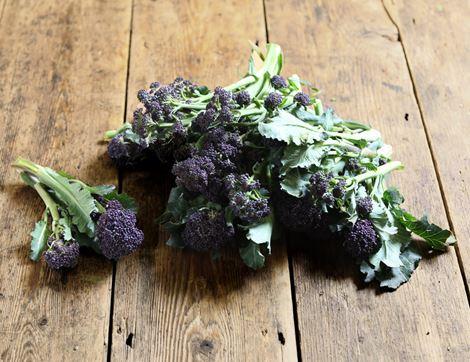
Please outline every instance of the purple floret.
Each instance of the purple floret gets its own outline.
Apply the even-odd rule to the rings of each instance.
[[[366,196],[367,197],[360,198],[356,200],[356,209],[359,215],[364,218],[368,216],[372,211],[373,207],[372,200],[370,197]]]
[[[282,191],[278,191],[275,195],[275,210],[280,221],[287,229],[299,232],[309,232],[318,229],[323,226],[323,213],[321,207],[319,207],[312,202],[311,197],[307,196],[300,198],[292,196]]]
[[[49,267],[57,270],[63,268],[72,268],[76,266],[78,262],[79,254],[79,245],[76,241],[72,242],[66,243],[62,240],[49,240],[48,243],[50,247],[44,254],[45,260]]]
[[[325,194],[328,190],[330,180],[331,180],[332,176],[328,174],[326,174],[322,171],[318,171],[312,175],[310,179],[310,190],[311,192],[316,198],[321,199],[323,198]]]
[[[310,104],[310,96],[303,92],[298,92],[294,97],[294,101],[300,104],[300,105],[307,106]]]
[[[359,259],[364,260],[377,251],[378,251],[381,246],[381,242],[374,229],[372,222],[369,220],[358,220],[345,236],[344,246],[347,252],[354,257]]]
[[[247,223],[254,223],[262,219],[270,214],[270,208],[268,204],[268,200],[266,198],[252,199],[246,194],[242,192],[237,192],[231,196],[229,205],[235,216],[241,220]]]
[[[281,104],[282,100],[282,95],[276,92],[273,92],[269,94],[265,100],[264,103],[265,108],[271,111],[275,109]]]
[[[212,210],[201,210],[195,212],[189,216],[184,229],[181,235],[186,246],[194,250],[199,251],[218,250],[233,239],[235,233],[233,226],[227,225],[223,212]]]
[[[241,91],[235,94],[235,100],[238,105],[242,107],[250,104],[251,100],[250,94],[246,91]]]
[[[271,78],[271,82],[272,86],[276,89],[280,89],[285,88],[289,85],[288,84],[284,78],[278,75],[275,75]]]
[[[215,119],[216,115],[216,110],[212,108],[210,108],[205,111],[198,114],[196,118],[192,123],[192,126],[195,131],[203,133],[207,131],[208,127],[212,124]]]
[[[214,91],[214,99],[219,101],[220,105],[223,106],[228,106],[231,100],[232,100],[232,93],[226,90],[221,87],[216,87]]]
[[[339,199],[343,198],[346,192],[345,185],[346,187],[346,183],[345,180],[340,180],[333,188],[332,192],[333,196],[337,199]]]
[[[117,135],[108,143],[108,154],[111,159],[115,164],[119,166],[127,163],[129,156],[129,152],[128,147],[125,143],[122,135]]]
[[[97,237],[99,245],[103,255],[107,258],[112,260],[116,260],[133,252],[142,244],[144,237],[143,233],[136,225],[136,215],[133,211],[125,209],[117,200],[111,200],[106,206],[106,211],[100,217],[97,224]]]
[[[194,156],[183,161],[177,162],[173,167],[172,172],[176,177],[176,184],[185,188],[191,192],[202,193],[207,189],[209,178],[215,171],[215,167],[211,159],[206,156]]]
[[[242,145],[240,137],[238,133],[231,132],[227,132],[224,128],[219,127],[208,132],[203,146],[203,150],[213,150],[219,153],[223,157],[229,158],[233,158],[238,156]]]
[[[227,106],[223,106],[221,109],[217,118],[217,121],[221,123],[222,124],[227,124],[233,121],[233,116],[229,107]]]

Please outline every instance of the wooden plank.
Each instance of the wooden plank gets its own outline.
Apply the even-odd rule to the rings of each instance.
[[[466,275],[467,286],[470,272],[470,221],[468,217],[470,210],[470,143],[467,138],[470,128],[470,101],[468,85],[470,84],[470,2],[444,1],[437,3],[420,0],[411,2],[397,1],[385,1],[385,5],[399,30],[415,85],[417,97],[422,113],[444,193],[453,229],[459,242],[458,248],[461,256],[461,265]]]
[[[119,262],[117,266],[112,348],[112,357],[117,360],[227,360],[231,361],[252,360],[296,360],[296,348],[288,264],[284,246],[275,247],[276,253],[270,257],[265,269],[256,273],[248,270],[236,254],[224,255],[222,261],[214,262],[206,255],[178,251],[165,245],[168,235],[153,222],[165,206],[169,189],[168,170],[160,169],[151,174],[137,173],[124,179],[124,190],[136,196],[141,204],[141,218],[146,235],[145,248],[134,256]],[[262,40],[265,34],[262,1],[219,2],[215,1],[165,1],[155,2],[135,1],[129,89],[128,115],[130,115],[137,103],[135,96],[138,90],[155,80],[167,82],[180,75],[210,86],[224,85],[236,80],[246,72],[249,53],[248,40]]]
[[[325,103],[333,104],[340,115],[369,122],[381,131],[386,141],[395,146],[395,158],[403,161],[407,167],[405,171],[392,176],[391,183],[399,187],[407,198],[406,207],[417,214],[427,210],[432,220],[446,226],[446,217],[426,139],[398,35],[396,29],[389,19],[380,1],[371,0],[341,1],[297,1],[293,4],[278,0],[266,1],[269,39],[280,43],[285,51],[286,74],[295,71],[324,90],[323,97]],[[455,251],[434,258],[425,258],[409,283],[393,293],[376,294],[373,288],[359,288],[352,282],[358,278],[357,268],[343,256],[334,255],[331,249],[325,257],[319,245],[310,255],[298,252],[293,254],[293,264],[300,334],[301,355],[304,360],[444,360],[468,360],[470,356],[470,316]]]
[[[112,275],[112,265],[99,257],[82,257],[79,266],[64,278],[46,268],[44,263],[35,264],[29,260],[29,234],[36,220],[40,218],[43,206],[36,194],[21,183],[17,172],[9,166],[17,156],[22,155],[40,163],[65,170],[91,183],[117,183],[116,173],[105,156],[105,145],[98,143],[106,129],[117,126],[121,122],[124,110],[126,68],[128,51],[130,1],[60,1],[7,1],[0,27],[0,151],[2,161],[0,165],[0,218],[2,222],[0,237],[0,361],[51,360],[101,360],[106,359]]]

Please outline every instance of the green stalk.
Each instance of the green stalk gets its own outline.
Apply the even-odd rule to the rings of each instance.
[[[60,216],[58,210],[57,205],[54,200],[50,197],[49,193],[42,187],[40,183],[35,183],[34,188],[37,192],[50,212],[52,217],[53,221],[58,222],[60,218]]]
[[[113,138],[117,135],[132,127],[130,123],[125,122],[121,127],[115,130],[109,130],[105,132],[104,137],[105,140],[109,140]]]
[[[355,183],[359,183],[371,178],[388,174],[389,173],[394,170],[399,169],[403,169],[403,164],[399,161],[393,161],[378,167],[377,170],[373,171],[369,171],[362,174],[356,176],[352,178],[354,184]]]

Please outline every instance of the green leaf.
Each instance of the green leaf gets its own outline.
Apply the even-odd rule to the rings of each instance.
[[[419,236],[424,239],[429,246],[434,249],[441,250],[445,250],[448,245],[455,244],[456,240],[452,233],[448,230],[443,229],[436,225],[429,222],[426,216],[424,216],[419,220],[412,215],[406,212],[402,212],[402,217],[399,219],[403,226],[405,227],[413,233]]]
[[[31,245],[30,255],[30,259],[34,261],[38,261],[40,257],[46,246],[48,238],[51,234],[51,230],[50,230],[46,221],[41,219],[40,221],[36,222],[35,226],[33,230],[30,235],[32,236]]]
[[[176,232],[175,233],[171,233],[169,238],[166,243],[167,245],[175,248],[179,248],[181,249],[185,247],[185,245],[183,241],[180,233]]]
[[[104,196],[109,194],[115,190],[115,186],[113,185],[100,185],[96,186],[92,186],[88,187],[89,191],[93,194]]]
[[[323,133],[314,127],[305,122],[304,122],[293,115],[283,110],[280,110],[278,115],[270,119],[269,123],[262,122],[258,124],[258,130],[261,135],[267,138],[283,141],[289,144],[293,143],[297,145],[313,143],[323,139]]]
[[[315,145],[305,145],[297,146],[292,144],[285,147],[284,152],[283,158],[280,160],[283,166],[280,171],[281,175],[284,175],[289,169],[294,168],[307,168],[313,165],[320,166],[323,157],[329,148],[324,146]]]
[[[90,248],[95,252],[98,254],[102,254],[100,247],[95,238],[89,236],[83,233],[75,233],[74,238],[81,247],[86,247]]]
[[[387,269],[386,271],[378,274],[377,278],[380,282],[380,287],[386,287],[392,289],[396,289],[402,284],[408,281],[414,271],[417,267],[421,258],[421,256],[414,248],[410,247],[404,250],[400,256],[402,262],[402,266]]]
[[[240,256],[246,265],[255,270],[259,269],[264,266],[265,260],[264,256],[260,250],[260,245],[253,242],[249,242],[246,246],[239,249]]]
[[[134,198],[133,198],[127,194],[123,193],[118,193],[117,191],[113,191],[109,193],[104,195],[104,196],[106,200],[115,200],[119,201],[124,208],[127,209],[137,212],[138,208],[137,204]]]
[[[281,189],[287,193],[293,196],[298,197],[302,197],[306,194],[309,183],[310,174],[303,170],[297,168],[289,171],[282,179],[280,183]]]
[[[270,247],[271,239],[273,228],[273,217],[271,214],[256,225],[248,227],[247,238],[257,244],[267,244],[268,251],[270,251]]]
[[[389,187],[384,193],[383,196],[383,200],[387,202],[387,204],[392,205],[392,204],[399,205],[403,203],[404,202],[404,198],[403,197],[397,189],[393,187]]]
[[[66,213],[62,212],[61,214],[61,218],[59,220],[59,225],[62,227],[63,237],[65,241],[69,241],[73,239],[71,227],[72,227],[70,218],[69,217]]]

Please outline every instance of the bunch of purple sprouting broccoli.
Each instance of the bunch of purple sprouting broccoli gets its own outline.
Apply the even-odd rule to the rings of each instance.
[[[136,226],[136,207],[134,201],[129,196],[115,192],[113,186],[104,185],[100,186],[90,186],[78,180],[63,172],[57,172],[49,168],[43,167],[23,158],[18,158],[12,166],[21,170],[21,178],[25,183],[34,188],[45,204],[45,210],[41,219],[36,224],[31,234],[32,238],[30,258],[36,262],[43,256],[47,264],[50,268],[58,270],[76,267],[79,259],[81,247],[87,247],[111,260],[116,260],[133,252],[142,244],[144,236],[142,231]]]
[[[383,143],[379,132],[364,124],[339,118],[330,108],[324,111],[320,100],[303,92],[299,77],[294,75],[286,79],[281,76],[282,54],[279,45],[268,44],[266,54],[254,46],[247,75],[232,85],[210,89],[179,78],[169,85],[151,84],[149,89],[138,91],[140,103],[131,123],[125,123],[119,130],[106,132],[106,138],[110,140],[108,153],[118,167],[131,168],[146,162],[163,162],[170,164],[176,185],[171,191],[166,210],[159,220],[170,233],[168,245],[219,254],[222,248],[237,247],[244,263],[255,269],[262,267],[270,251],[275,229],[306,233],[313,237],[328,231],[340,239],[345,251],[358,261],[367,281],[378,280],[381,286],[394,289],[408,280],[421,258],[410,233],[418,235],[433,249],[443,250],[455,241],[450,232],[428,222],[426,218],[417,219],[402,209],[403,198],[398,191],[385,185],[385,178],[391,171],[402,168],[401,162],[391,161],[391,147]],[[260,57],[261,67],[255,68],[255,57]]]

